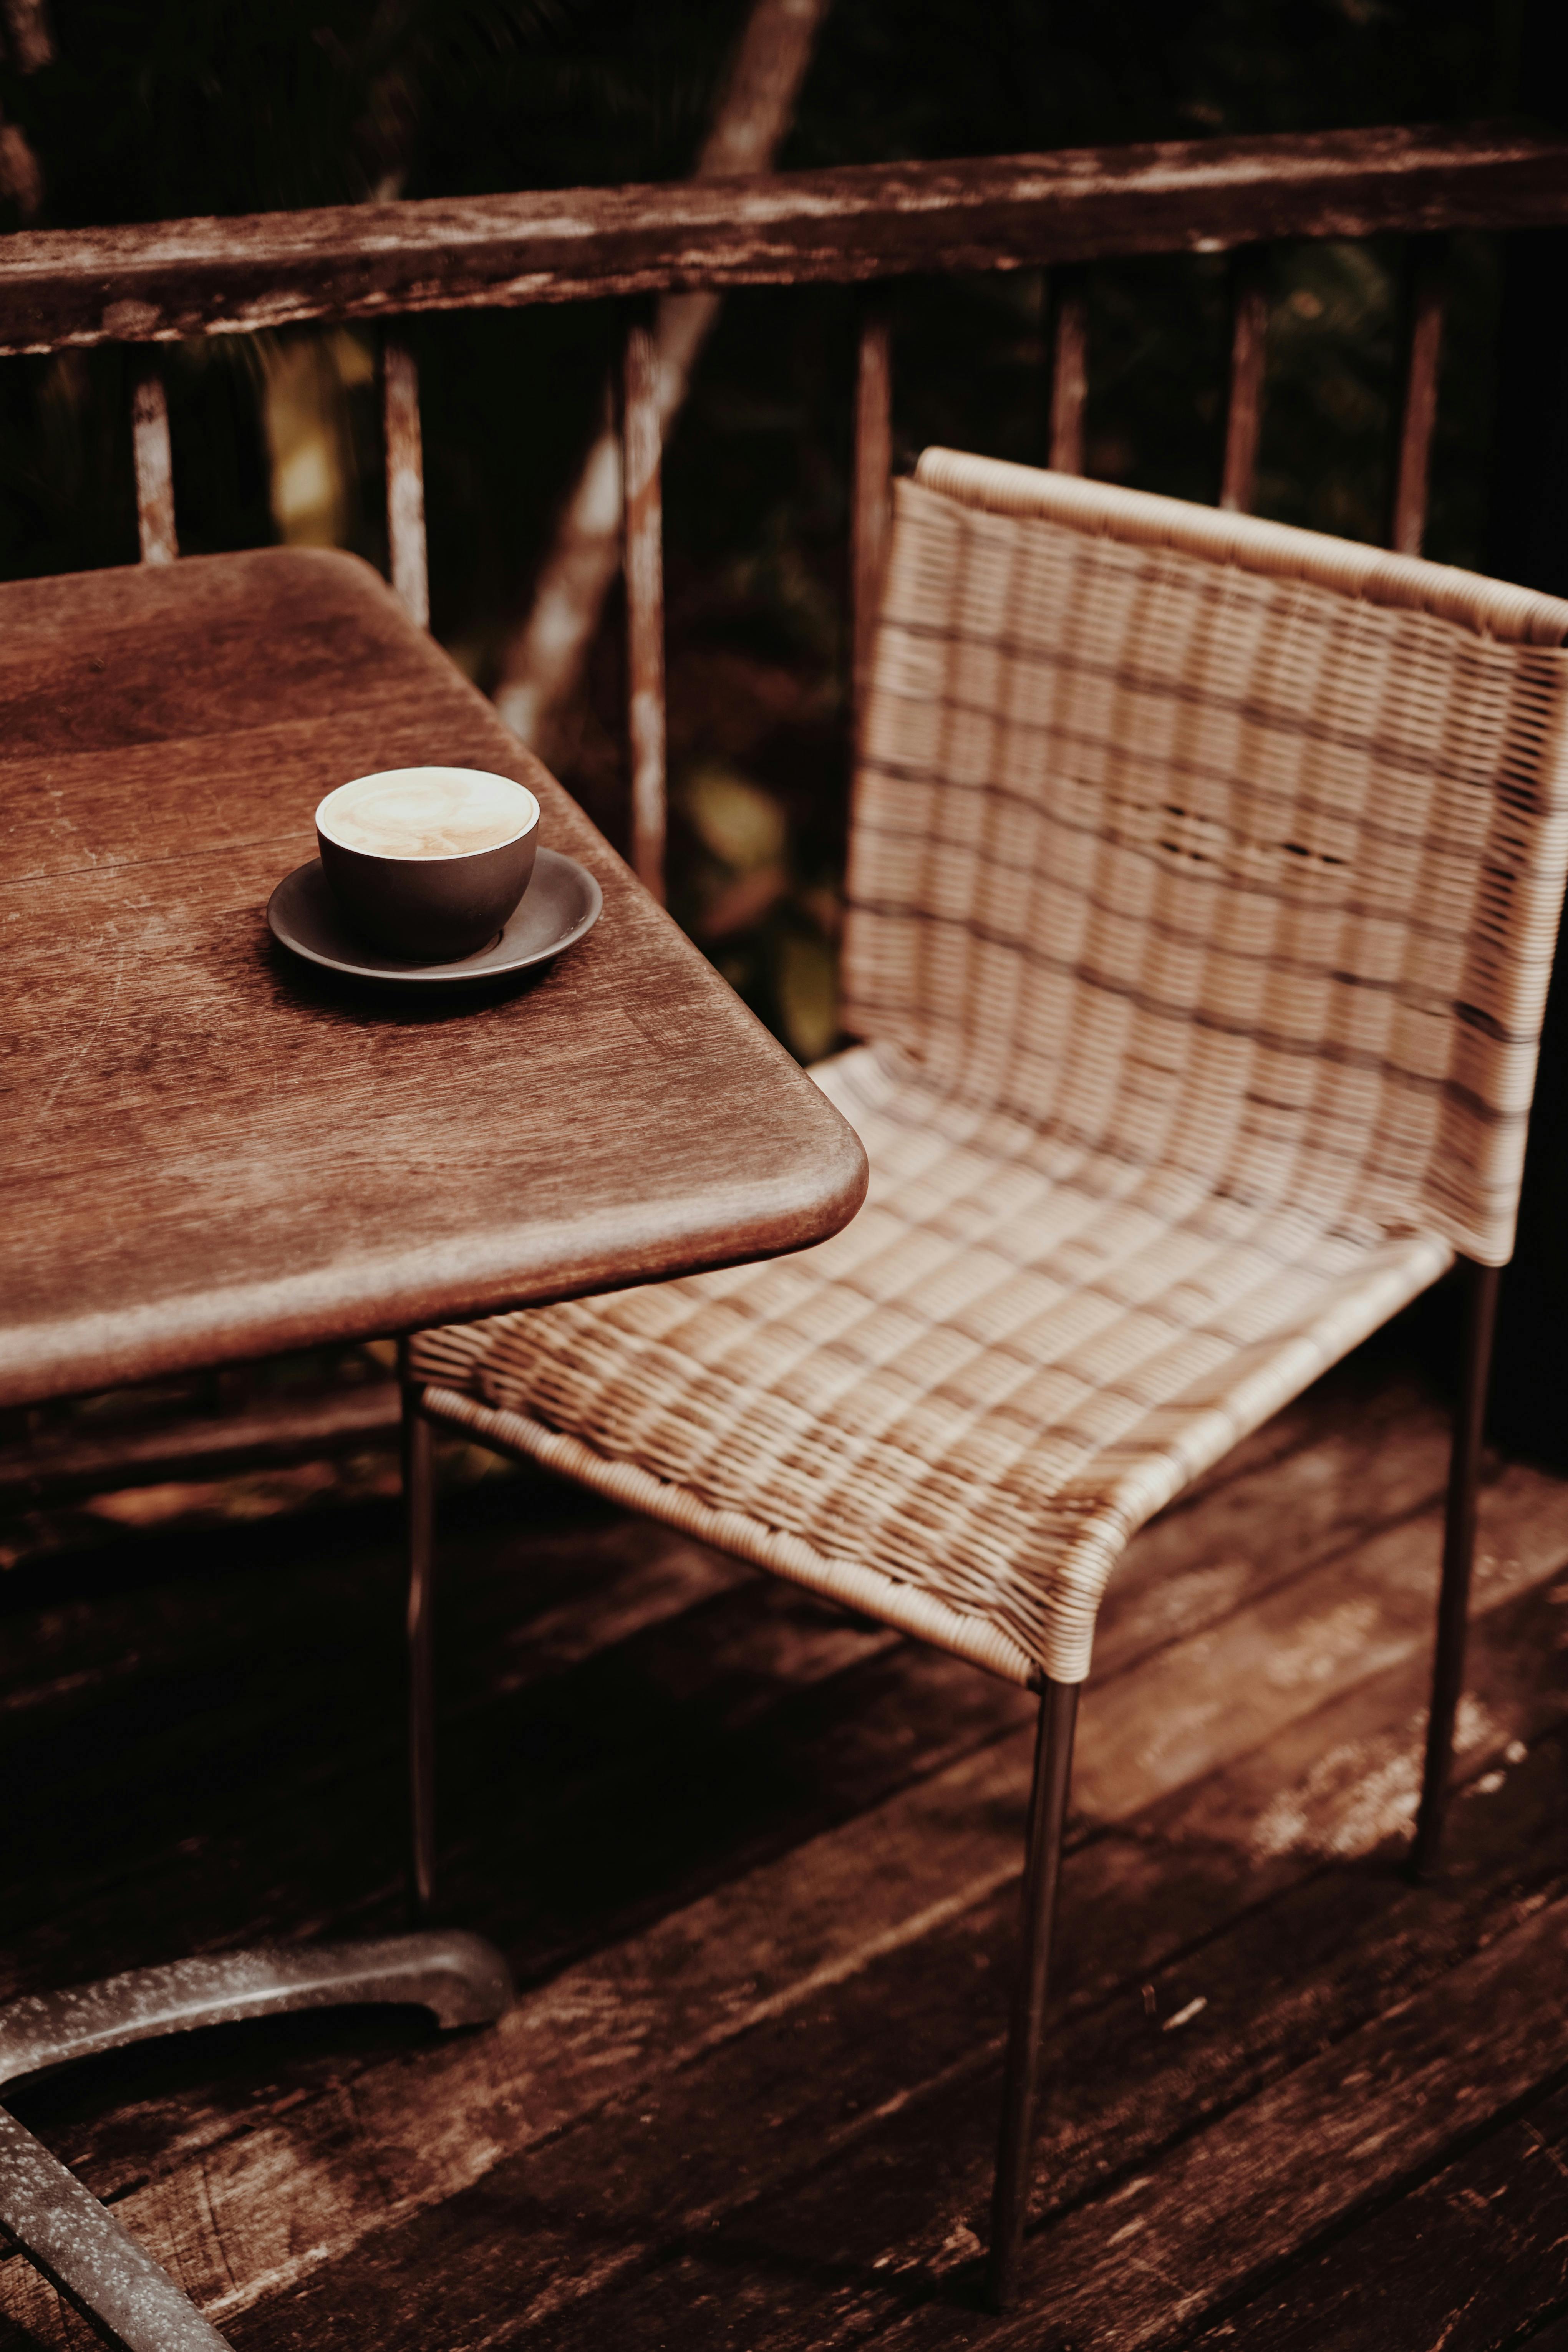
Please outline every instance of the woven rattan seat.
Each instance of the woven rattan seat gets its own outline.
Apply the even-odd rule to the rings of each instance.
[[[867,1204],[845,1233],[797,1257],[422,1336],[416,1359],[437,1412],[740,1556],[934,1641],[1014,1680],[1084,1675],[1100,1591],[1132,1528],[1445,1268],[1451,1252],[1427,1235],[1384,1236],[1057,1142],[936,1092],[894,1058],[861,1047],[823,1068],[819,1078],[865,1142],[873,1172]]]
[[[1071,1745],[1071,1689],[1088,1674],[1097,1605],[1131,1531],[1459,1256],[1495,1268],[1510,1252],[1536,1055],[1568,856],[1568,604],[1412,560],[1086,481],[932,450],[900,488],[854,811],[844,963],[846,1030],[863,1041],[817,1073],[868,1148],[868,1202],[847,1231],[796,1257],[420,1335],[409,1357],[425,1411],[1046,1693],[1026,1901],[1026,1996],[1016,2016],[997,2224],[1001,2285],[1016,2258],[1049,1916]],[[1481,1313],[1449,1552],[1461,1640],[1488,1324]]]

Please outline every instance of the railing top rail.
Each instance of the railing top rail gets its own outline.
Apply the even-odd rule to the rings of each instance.
[[[253,331],[298,321],[566,300],[653,290],[868,278],[918,271],[1009,268],[1130,254],[1223,249],[1271,238],[1547,225],[1568,220],[1568,143],[1485,124],[1465,129],[1405,127],[1192,142],[955,162],[861,166],[774,176],[395,203],[68,232],[18,233],[0,242],[0,353]]]

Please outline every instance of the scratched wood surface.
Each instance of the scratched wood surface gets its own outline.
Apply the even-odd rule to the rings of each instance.
[[[864,278],[910,271],[1034,267],[1106,255],[1219,249],[1273,238],[1550,225],[1568,215],[1568,145],[1507,128],[1390,128],[1196,141],[966,161],[868,165],[754,178],[417,201],[6,237],[0,274],[0,353],[272,328],[290,321],[529,303],[676,289]]]
[[[632,879],[579,811],[362,562],[331,552],[268,551],[0,587],[0,936],[8,1003],[0,1059],[0,1405],[481,1312],[491,1307],[795,1245],[835,1228],[858,1205],[865,1161],[850,1129]],[[590,866],[605,893],[599,927],[569,955],[518,984],[419,1003],[314,976],[269,940],[263,912],[273,885],[315,850],[311,812],[327,788],[356,773],[425,761],[491,768],[530,783],[543,802],[542,839]]]
[[[440,1592],[443,1869],[450,1909],[508,1949],[522,1997],[499,2030],[439,2044],[388,2016],[299,2018],[127,2053],[15,2095],[16,2108],[147,2239],[243,2352],[518,2347],[1035,2347],[1546,2352],[1568,2326],[1564,1969],[1568,1958],[1568,1485],[1516,1462],[1489,1464],[1449,1867],[1437,1886],[1412,1889],[1396,1866],[1415,1801],[1444,1460],[1439,1297],[1324,1381],[1136,1544],[1108,1604],[1077,1775],[1047,2124],[1021,2312],[997,2323],[976,2307],[1030,1734],[1021,1695],[565,1489],[519,1475],[463,1492],[447,1507]],[[211,1533],[172,1525],[45,1557],[37,1528],[0,1529],[16,1559],[0,1586],[0,1738],[8,1789],[0,1994],[260,1936],[374,1931],[398,1919],[397,1573],[391,1508],[369,1505]],[[0,2352],[88,2344],[49,2290],[16,2258],[0,2262]]]

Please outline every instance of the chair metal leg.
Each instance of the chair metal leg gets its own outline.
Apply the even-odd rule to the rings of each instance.
[[[1463,1681],[1469,1592],[1475,1545],[1485,1405],[1491,1360],[1500,1270],[1466,1262],[1468,1289],[1462,1381],[1455,1414],[1434,1670],[1420,1809],[1408,1867],[1415,1878],[1428,1877],[1437,1867],[1447,1801],[1455,1721]]]
[[[1022,1911],[1022,1948],[1010,2021],[986,2287],[987,2300],[995,2311],[1007,2308],[1016,2295],[1032,2166],[1037,2098],[1038,2059],[1047,1994],[1049,1960],[1068,1793],[1079,1685],[1046,1681],[1041,1702],[1029,1819]]]
[[[402,1387],[401,1449],[406,1599],[406,1637],[410,1796],[409,1906],[415,1921],[429,1917],[435,1898],[435,1738],[431,1615],[435,1507],[433,1426],[419,1406],[419,1385],[409,1377],[406,1341],[399,1342],[399,1366]]]
[[[224,2022],[329,2006],[380,2002],[424,2007],[442,2029],[493,2021],[511,2004],[512,1986],[501,1955],[478,1937],[451,1930],[337,1945],[265,1948],[175,1962],[92,1984],[23,1998],[0,2010],[0,2084],[137,2042]],[[113,2215],[10,2114],[0,2108],[0,2228],[109,2344],[124,2352],[222,2352],[226,2342]]]

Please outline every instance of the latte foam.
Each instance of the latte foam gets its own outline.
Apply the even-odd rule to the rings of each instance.
[[[537,820],[538,807],[531,793],[510,780],[488,772],[454,768],[432,767],[398,770],[356,779],[328,794],[316,812],[316,822],[331,839],[348,848],[387,857],[418,859],[468,855],[500,846],[519,837]]]

